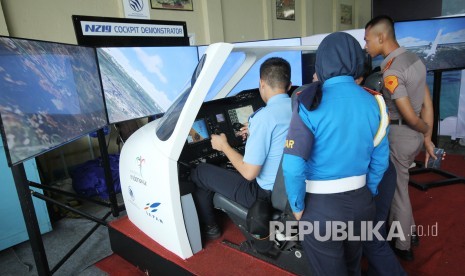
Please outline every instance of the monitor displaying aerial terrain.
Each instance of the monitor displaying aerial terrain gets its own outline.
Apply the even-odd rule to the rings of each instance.
[[[60,146],[103,127],[108,124],[96,57],[95,48],[49,42],[6,37],[0,37],[0,96],[1,132],[9,166],[18,164],[28,159]]]
[[[168,46],[166,47],[130,47],[98,48],[97,53],[109,122],[114,123],[160,114],[165,112],[184,89],[185,85],[189,81],[198,62],[197,46]]]

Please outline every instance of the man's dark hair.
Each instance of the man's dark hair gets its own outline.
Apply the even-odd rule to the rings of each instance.
[[[286,92],[291,82],[290,80],[291,76],[291,67],[288,61],[282,58],[276,57],[272,57],[263,62],[260,68],[260,79],[264,80],[265,82],[273,88],[279,88],[284,89]]]
[[[394,26],[394,20],[390,17],[386,15],[381,15],[376,17],[375,17],[368,22],[365,26],[365,29],[379,25],[384,25],[386,29],[388,35],[392,37],[394,39],[396,39],[395,35]]]

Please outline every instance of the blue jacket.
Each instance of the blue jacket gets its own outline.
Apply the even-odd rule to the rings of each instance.
[[[326,80],[322,86],[322,100],[317,109],[310,111],[306,102],[313,90],[319,89],[316,84],[303,91],[297,99],[286,142],[283,163],[283,169],[286,189],[290,205],[294,212],[300,212],[305,208],[304,201],[306,190],[305,180],[331,180],[367,174],[367,185],[373,195],[377,195],[377,186],[388,166],[389,150],[387,135],[382,139],[380,144],[375,147],[373,141],[380,125],[380,110],[374,96],[355,83],[354,78],[350,76],[337,76]]]

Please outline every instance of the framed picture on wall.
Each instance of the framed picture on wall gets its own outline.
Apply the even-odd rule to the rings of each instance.
[[[295,20],[295,0],[276,0],[276,17],[277,19],[286,20]]]
[[[342,4],[340,6],[341,10],[341,14],[340,23],[343,24],[348,25],[352,25],[352,5],[348,5]]]
[[[178,10],[189,11],[193,11],[193,0],[150,0],[152,9],[159,9]]]

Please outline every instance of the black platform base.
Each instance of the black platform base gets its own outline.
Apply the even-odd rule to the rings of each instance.
[[[125,217],[110,222],[108,228],[111,247],[114,253],[118,255],[148,275],[240,275],[245,274],[258,275],[310,275],[305,261],[303,252],[296,247],[288,250],[281,250],[276,254],[268,256],[259,253],[245,241],[239,230],[229,219],[223,225],[223,233],[220,239],[206,242],[204,249],[187,259],[183,259],[166,249],[146,235]]]
[[[409,183],[412,186],[416,188],[424,191],[430,188],[437,187],[454,184],[465,184],[465,179],[461,177],[456,175],[439,169],[429,168],[414,168],[409,171],[410,176],[432,173],[442,177],[445,179],[431,181],[421,182],[417,181],[414,179],[410,178]]]
[[[148,248],[116,229],[110,226],[108,228],[111,247],[114,253],[120,256],[141,270],[145,272],[146,275],[165,275],[169,276],[174,275],[193,275],[190,272],[170,261],[160,256]]]

